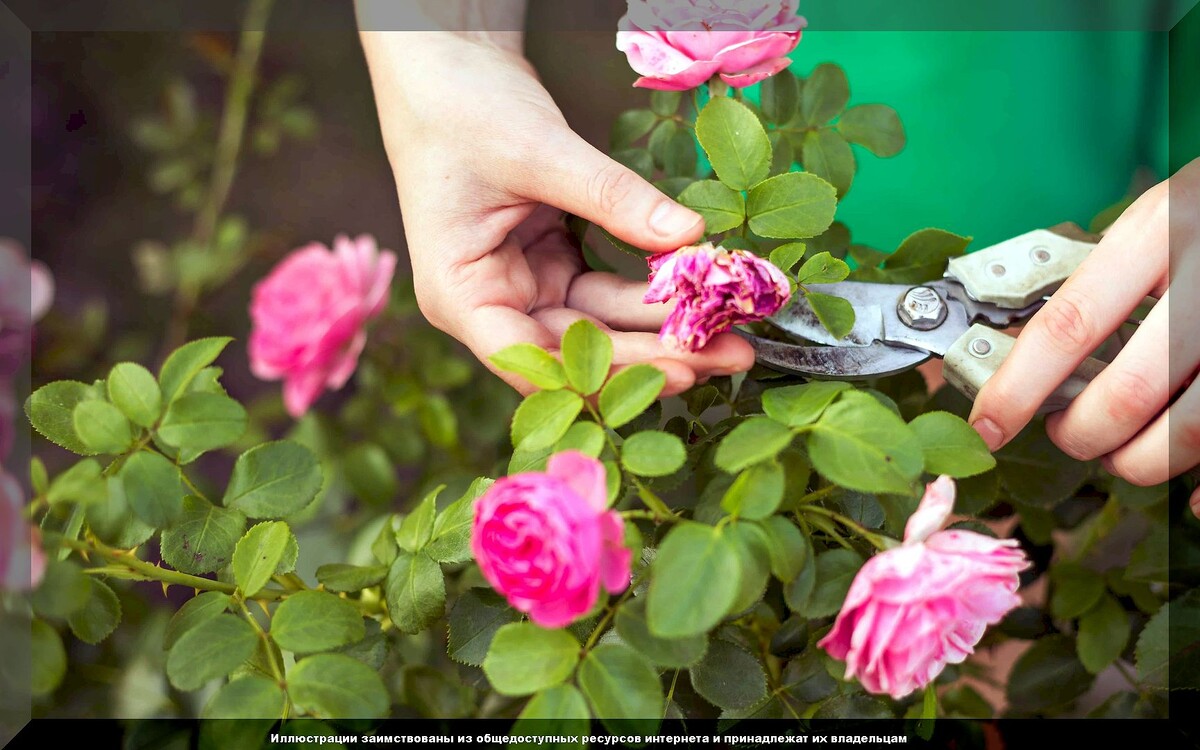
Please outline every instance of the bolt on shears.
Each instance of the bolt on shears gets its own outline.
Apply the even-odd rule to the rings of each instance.
[[[915,285],[854,281],[807,285],[810,290],[848,299],[857,315],[849,334],[837,339],[823,326],[803,295],[795,295],[788,305],[766,321],[791,338],[809,342],[802,344],[768,339],[740,332],[755,347],[757,361],[773,369],[820,379],[870,379],[910,370],[935,356],[943,358],[945,380],[972,400],[1012,350],[1015,338],[997,329],[1010,327],[1032,316],[1088,255],[1097,243],[1070,224],[1031,231],[990,247],[949,260],[943,279]],[[1042,404],[1039,414],[1064,409],[1106,365],[1091,356]]]

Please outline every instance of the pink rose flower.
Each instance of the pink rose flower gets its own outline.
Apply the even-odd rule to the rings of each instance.
[[[46,567],[46,557],[41,545],[39,530],[25,519],[23,513],[25,498],[20,486],[14,478],[0,468],[0,590],[15,591],[29,591],[40,583]]]
[[[16,409],[12,378],[27,363],[33,336],[33,325],[47,312],[53,301],[54,291],[53,277],[43,263],[29,260],[25,248],[15,241],[7,238],[0,238],[0,461],[8,455],[14,440],[13,420]]]
[[[803,17],[796,15],[796,0],[629,0],[627,13],[619,21],[616,47],[627,55],[630,66],[641,76],[633,85],[653,89],[680,91],[698,87],[715,75],[737,89],[749,86],[781,71],[791,63],[787,56],[796,46],[807,23]]]
[[[606,472],[602,462],[575,451],[563,451],[551,457],[545,473],[532,472],[516,474],[497,480],[476,503],[471,542],[472,551],[486,579],[515,609],[528,614],[533,623],[545,628],[564,627],[588,612],[596,602],[602,585],[610,593],[619,593],[630,584],[631,551],[624,546],[624,523],[620,515],[607,509]]]
[[[335,239],[333,252],[317,242],[293,251],[255,286],[250,309],[253,329],[249,341],[250,370],[263,380],[284,379],[284,404],[293,418],[303,415],[324,389],[340,389],[353,373],[366,340],[365,324],[384,310],[398,257],[389,250],[378,251],[375,238],[364,234],[353,240],[341,234]]]
[[[959,663],[972,653],[988,626],[996,623],[1021,602],[1016,593],[1019,573],[1030,565],[1014,539],[995,539],[966,529],[941,531],[951,512],[955,495],[954,481],[944,475],[928,485],[917,511],[908,519],[903,545],[874,555],[859,571],[831,631],[817,644],[846,665],[846,679],[856,677],[868,692],[888,694],[897,699],[926,686],[950,663]]]
[[[652,256],[647,259],[651,270],[649,278],[650,286],[644,297],[645,304],[675,300],[676,304],[660,330],[660,341],[678,350],[699,351],[714,335],[728,330],[734,325],[757,321],[775,313],[787,303],[791,293],[789,281],[774,265],[750,253],[739,250],[728,251],[706,243]]]

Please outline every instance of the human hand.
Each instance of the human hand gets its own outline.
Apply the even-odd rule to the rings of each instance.
[[[1149,296],[1159,300],[1120,353],[1065,410],[1047,417],[1048,436],[1068,455],[1085,461],[1101,457],[1106,470],[1138,486],[1153,486],[1200,464],[1200,385],[1195,382],[1200,359],[1200,339],[1196,329],[1200,308],[1195,291],[1200,273],[1200,160],[1196,160],[1140,197],[1119,218],[1086,260],[1023,329],[1010,355],[977,396],[969,420],[993,451],[1007,443],[1026,425],[1045,398]],[[1200,517],[1200,488],[1190,498],[1191,509]]]
[[[561,219],[563,210],[584,217],[629,243],[649,251],[671,251],[700,239],[704,228],[699,215],[676,204],[630,170],[612,160],[574,134],[520,52],[519,34],[468,37],[447,32],[395,34],[369,31],[362,36],[374,81],[384,138],[395,175],[420,309],[432,324],[463,342],[481,361],[509,344],[530,342],[554,352],[563,331],[574,321],[586,317],[611,335],[616,367],[647,361],[667,374],[664,396],[682,392],[699,379],[747,370],[754,362],[752,347],[731,332],[719,335],[699,353],[668,351],[655,335],[671,307],[642,303],[647,284],[587,270]],[[523,393],[533,389],[518,376],[496,373]]]

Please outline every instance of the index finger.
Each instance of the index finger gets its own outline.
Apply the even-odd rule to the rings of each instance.
[[[1069,279],[1023,329],[1011,353],[977,395],[969,420],[993,452],[1008,442],[1028,423],[1042,403],[1134,310],[1147,295],[1161,288],[1166,278],[1168,266],[1168,234],[1166,182],[1145,193],[1120,218]]]

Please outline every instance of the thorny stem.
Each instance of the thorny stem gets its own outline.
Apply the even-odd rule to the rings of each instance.
[[[680,669],[675,669],[669,690],[666,696],[666,700],[664,702],[663,719],[666,719],[667,713],[669,710],[670,704],[673,699],[673,695],[675,691]]]
[[[265,37],[265,28],[273,0],[249,0],[231,73],[215,148],[214,162],[205,201],[197,215],[190,239],[200,247],[207,247],[215,232],[217,223],[227,201],[237,170],[238,160],[244,137],[255,76]],[[186,338],[188,321],[198,301],[200,289],[184,281],[179,285],[164,342],[163,356],[182,344]]]

